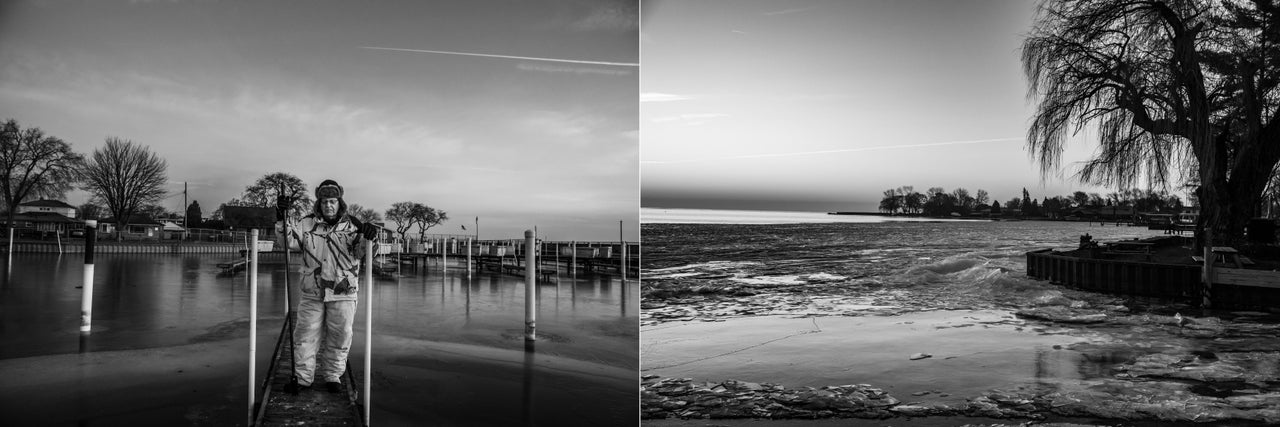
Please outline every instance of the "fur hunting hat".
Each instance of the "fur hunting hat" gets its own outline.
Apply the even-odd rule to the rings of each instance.
[[[343,189],[339,184],[332,180],[324,180],[315,190],[316,199],[321,200],[327,198],[336,198],[341,199],[344,193]]]

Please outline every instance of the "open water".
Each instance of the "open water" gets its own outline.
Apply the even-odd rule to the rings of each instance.
[[[648,298],[642,302],[641,374],[715,382],[730,380],[779,384],[788,388],[871,384],[906,402],[916,402],[944,413],[982,396],[1016,395],[1020,398],[1085,402],[1077,415],[1173,421],[1247,419],[1248,423],[1280,421],[1271,409],[1280,404],[1276,335],[1280,335],[1280,318],[1268,313],[1203,311],[1175,301],[1142,300],[1073,290],[1026,277],[1025,252],[1046,248],[1073,249],[1085,233],[1102,242],[1162,235],[1162,231],[1100,223],[1035,221],[906,220],[871,216],[836,216],[818,213],[642,209],[643,277]],[[1087,324],[1046,322],[1016,315],[1028,308],[1093,316]],[[1171,316],[1179,312],[1198,322],[1181,329]],[[1257,397],[1268,403],[1253,407],[1236,403]],[[1259,373],[1243,383],[1238,372]],[[1135,387],[1152,387],[1128,394]]]
[[[229,261],[233,255],[99,255],[96,261],[92,332],[86,340],[78,333],[83,273],[83,255],[14,254],[11,263],[0,257],[0,425],[246,425],[248,418],[248,346],[249,290],[246,274],[221,275],[216,263]],[[532,353],[524,351],[524,288],[523,278],[488,274],[470,276],[456,263],[446,276],[435,261],[415,272],[408,264],[398,278],[375,278],[373,360],[373,422],[380,425],[513,425],[531,423],[550,425],[614,425],[636,419],[638,285],[609,276],[559,276],[555,283],[539,284],[538,340]],[[265,256],[258,275],[257,373],[264,376],[285,314],[283,258]],[[361,298],[350,359],[353,368],[363,370],[365,301]]]
[[[1081,235],[1087,234],[1100,241],[1129,239],[1163,234],[1160,230],[1079,222],[939,220],[816,213],[647,209],[642,212],[645,280],[709,277],[744,283],[798,284],[839,281],[854,283],[875,283],[894,288],[911,288],[919,285],[962,286],[999,292],[1000,288],[1034,284],[1025,277],[1025,251],[1048,248],[1076,248]]]

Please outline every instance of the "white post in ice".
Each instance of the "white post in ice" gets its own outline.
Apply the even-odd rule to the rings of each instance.
[[[624,283],[627,279],[627,266],[626,251],[627,249],[623,232],[623,221],[619,220],[620,242],[620,249],[619,253],[620,257],[620,268],[622,280]]]
[[[92,305],[94,270],[93,258],[94,260],[95,243],[97,220],[85,220],[85,262],[82,291],[81,320],[80,331],[83,335],[91,332]],[[12,229],[9,230],[12,238]],[[9,255],[12,256],[12,248]]]
[[[533,265],[535,261],[533,248],[534,242],[534,234],[532,230],[525,230],[526,288],[525,296],[526,300],[525,315],[525,337],[526,341],[532,341],[536,339],[536,276],[534,272]]]
[[[543,264],[543,260],[538,257],[540,253],[538,251],[539,247],[538,238],[538,226],[534,225],[534,242],[529,244],[529,251],[534,251],[534,262],[531,263],[530,267],[534,269],[534,277],[538,277],[538,270]]]
[[[372,267],[374,258],[373,254],[374,242],[366,239],[364,281],[366,288],[366,305],[365,309],[366,317],[365,351],[364,366],[365,370],[364,379],[364,422],[366,426],[370,425],[371,400],[370,396],[371,384],[371,374],[372,334],[373,302],[374,292]]]
[[[253,243],[249,248],[249,267],[248,271],[249,281],[249,298],[250,302],[249,313],[250,317],[249,328],[249,360],[248,409],[249,423],[252,424],[254,420],[254,411],[256,396],[256,377],[257,325],[257,288],[258,254],[257,241],[258,229],[251,229],[249,237]]]

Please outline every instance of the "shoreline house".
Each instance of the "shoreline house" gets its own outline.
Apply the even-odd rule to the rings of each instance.
[[[76,218],[78,209],[62,201],[54,200],[38,200],[19,204],[14,212],[14,227],[15,235],[19,237],[26,237],[43,238],[51,236],[66,236],[75,230],[83,228],[83,221]],[[0,217],[0,222],[8,219]]]
[[[185,236],[186,229],[173,221],[165,220],[160,221],[162,225],[163,239],[168,240],[180,240]]]
[[[43,200],[27,202],[19,204],[15,212],[16,214],[39,213],[54,213],[59,214],[67,218],[77,218],[77,208],[64,202],[57,200]]]
[[[147,216],[134,214],[130,216],[124,224],[121,235],[122,240],[160,240],[163,236],[162,230],[164,225]],[[99,220],[98,228],[99,239],[114,237],[116,232],[116,218],[106,218]]]

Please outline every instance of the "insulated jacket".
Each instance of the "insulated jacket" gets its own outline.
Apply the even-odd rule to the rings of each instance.
[[[312,213],[296,222],[290,220],[288,242],[289,248],[302,251],[303,262],[300,267],[302,296],[321,300],[325,302],[357,299],[360,262],[365,254],[364,247],[365,240],[350,217],[344,215],[333,227]],[[345,280],[349,291],[343,292],[335,291]],[[282,231],[277,224],[277,236],[282,236]]]

